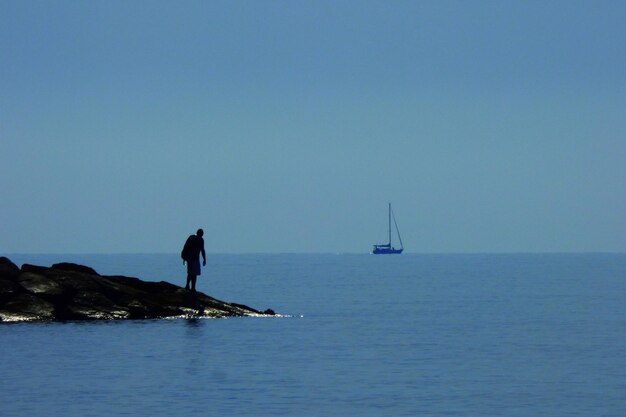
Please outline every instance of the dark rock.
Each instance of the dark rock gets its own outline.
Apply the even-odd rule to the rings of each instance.
[[[43,275],[36,274],[31,272],[26,272],[19,276],[17,281],[25,290],[34,294],[44,294],[53,296],[60,295],[64,292],[63,287],[53,280]]]
[[[65,319],[71,319],[75,320],[84,319],[122,319],[130,317],[129,308],[118,306],[111,300],[101,293],[85,291],[81,291],[74,296],[71,303],[68,303],[67,308],[61,313]]]
[[[65,288],[73,289],[75,291],[102,291],[105,284],[99,276],[87,275],[73,272],[59,271],[55,271],[54,273],[48,274],[48,276]]]
[[[4,321],[35,321],[50,320],[54,319],[54,305],[51,303],[31,294],[19,294],[5,304],[0,311],[0,318]]]
[[[20,269],[11,261],[5,257],[0,257],[0,278],[5,279],[11,280],[15,279],[19,275]]]
[[[11,280],[5,279],[0,278],[0,305],[1,305],[13,298],[13,297],[19,293],[24,292],[24,289],[15,282]]]
[[[93,268],[79,264],[63,262],[61,263],[53,264],[51,268],[66,271],[70,271],[93,275],[99,275]]]
[[[92,269],[85,266],[66,263],[56,264],[50,268],[26,264],[22,266],[21,271],[8,259],[0,257],[0,270],[3,274],[0,278],[0,321],[84,320],[107,319],[146,319],[176,317],[268,316],[276,314],[271,310],[259,311],[244,305],[220,301],[199,292],[190,292],[168,282],[155,282],[143,281],[137,278],[121,276],[100,276]]]
[[[47,267],[28,264],[23,264],[21,268],[21,272],[30,272],[35,273],[44,274],[49,271],[50,268]]]

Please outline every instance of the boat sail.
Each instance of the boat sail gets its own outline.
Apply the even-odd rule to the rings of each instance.
[[[396,220],[391,207],[391,203],[388,203],[388,229],[389,239],[387,244],[374,244],[372,254],[401,254],[403,250],[403,246],[399,231]],[[391,221],[392,217],[395,227],[396,231],[400,245],[399,250],[392,246],[391,233]]]

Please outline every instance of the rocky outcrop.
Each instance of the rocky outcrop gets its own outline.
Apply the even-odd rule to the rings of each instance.
[[[7,258],[0,256],[0,322],[89,320],[102,319],[145,319],[191,317],[270,316],[275,314],[272,310],[259,311],[243,305],[220,301],[199,292],[195,293],[164,281],[158,282],[143,281],[137,278],[121,276],[101,276],[93,269],[82,265],[63,263],[45,267],[26,264],[19,268]]]

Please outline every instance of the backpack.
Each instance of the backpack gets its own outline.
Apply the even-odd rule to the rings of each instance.
[[[193,241],[194,235],[190,235],[187,239],[181,252],[181,257],[184,261],[188,261],[190,257],[191,253],[193,249]]]

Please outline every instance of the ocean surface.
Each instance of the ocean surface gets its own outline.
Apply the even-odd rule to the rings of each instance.
[[[286,317],[50,323],[0,325],[0,416],[476,416],[551,416],[626,416],[626,254],[401,255],[397,256],[349,255],[210,255],[198,283],[198,289],[222,300],[242,303],[258,309],[271,308]],[[8,255],[16,264],[29,263],[47,266],[63,261],[85,264],[104,274],[119,274],[184,285],[185,269],[177,255]]]

